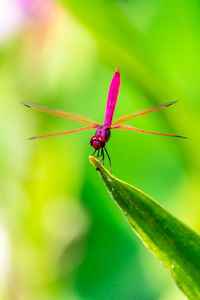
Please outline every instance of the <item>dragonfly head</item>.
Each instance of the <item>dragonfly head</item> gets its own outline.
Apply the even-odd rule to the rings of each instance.
[[[90,145],[96,150],[98,150],[105,147],[106,141],[104,137],[100,136],[93,136],[90,141]]]

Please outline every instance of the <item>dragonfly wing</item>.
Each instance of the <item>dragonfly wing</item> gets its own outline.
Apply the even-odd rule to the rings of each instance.
[[[129,125],[125,126],[127,125],[117,125],[119,126],[111,127],[111,129],[117,129],[128,130],[133,131],[146,133],[160,135],[175,137],[180,138],[187,138],[187,137],[176,135],[167,134],[163,133],[158,133],[144,130],[136,128],[137,127],[133,127]]]
[[[118,96],[120,84],[120,76],[119,69],[117,68],[112,79],[109,90],[107,102],[105,118],[104,122],[104,126],[110,126],[112,121],[113,116],[115,109],[116,104]]]
[[[94,129],[98,127],[96,126],[93,126],[89,127],[84,127],[86,128],[77,129],[69,131],[56,133],[44,135],[32,137],[27,139],[29,139],[29,140],[33,139],[42,138],[49,137],[53,136],[62,135],[68,134],[81,131],[85,130]]]
[[[39,111],[49,114],[53,115],[70,120],[77,122],[82,124],[91,126],[92,125],[96,125],[98,124],[94,121],[86,117],[81,115],[63,111],[58,109],[52,108],[47,107],[42,105],[37,104],[27,103],[22,102],[22,104],[29,108]]]
[[[130,113],[119,118],[113,122],[112,121],[112,126],[115,125],[117,125],[124,122],[136,117],[140,116],[156,111],[172,105],[178,102],[179,101],[174,101],[160,105],[149,108],[144,109],[136,112]]]

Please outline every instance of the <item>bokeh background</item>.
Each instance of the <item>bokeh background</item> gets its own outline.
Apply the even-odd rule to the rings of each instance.
[[[115,118],[131,111],[179,99],[179,103],[162,111],[153,113],[130,122],[139,128],[188,136],[188,140],[121,131],[113,132],[108,147],[112,160],[113,172],[117,177],[134,185],[149,194],[175,215],[195,230],[200,231],[200,187],[199,180],[200,160],[199,123],[200,105],[200,4],[198,0],[108,0],[85,1],[75,0],[52,1],[48,0],[1,0],[0,19],[0,300],[158,300],[185,299],[166,270],[147,250],[130,228],[119,210],[109,196],[98,175],[88,161],[88,156],[93,152],[88,142],[94,132],[82,132],[71,135],[31,141],[26,141],[27,137],[79,128],[79,124],[27,109],[19,101],[28,101],[79,113],[103,122],[108,88],[115,69],[119,66],[121,74],[121,87],[115,114]]]

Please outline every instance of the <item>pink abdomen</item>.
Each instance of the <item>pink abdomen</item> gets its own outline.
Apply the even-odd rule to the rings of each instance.
[[[118,96],[120,84],[120,78],[119,69],[117,68],[111,82],[109,90],[107,103],[106,112],[104,123],[104,126],[109,126],[111,125],[114,112]]]

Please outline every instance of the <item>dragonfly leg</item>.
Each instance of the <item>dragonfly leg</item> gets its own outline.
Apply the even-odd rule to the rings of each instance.
[[[99,149],[97,152],[96,158],[97,157],[98,160],[99,156]]]
[[[102,152],[102,148],[98,151],[100,151],[100,153],[99,157],[100,159],[101,158],[100,160],[99,158],[99,161],[100,163],[102,161]]]
[[[92,155],[93,156],[94,156],[97,150],[95,150]]]
[[[104,153],[103,148],[101,148],[101,152],[100,157],[102,157],[101,160],[98,160],[103,163],[104,166]]]
[[[102,156],[103,166],[104,164],[104,149],[102,147]]]
[[[107,148],[104,148],[108,158],[110,165],[110,173],[112,173],[111,162],[111,160],[107,150],[105,149]]]

